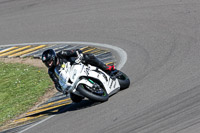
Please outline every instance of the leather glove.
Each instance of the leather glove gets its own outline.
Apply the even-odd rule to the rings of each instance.
[[[82,52],[82,50],[78,49],[74,50],[77,51],[81,54]]]
[[[79,55],[75,61],[75,63],[79,64],[81,62],[85,63],[84,62],[83,54],[81,53],[79,53]],[[78,50],[78,52],[79,52],[79,51]]]
[[[79,59],[78,57],[75,61],[75,63],[79,64],[81,61],[80,57]]]

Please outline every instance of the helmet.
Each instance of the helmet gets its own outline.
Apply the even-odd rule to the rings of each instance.
[[[45,51],[42,53],[42,62],[49,68],[56,66],[57,60],[56,54],[54,50],[53,49],[49,49]]]

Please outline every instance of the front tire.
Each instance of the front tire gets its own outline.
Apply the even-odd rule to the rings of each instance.
[[[96,94],[88,89],[87,89],[86,85],[80,84],[79,86],[78,84],[77,91],[78,91],[84,96],[93,101],[102,102],[104,102],[108,100],[109,98],[109,96],[106,91],[102,88],[101,89],[103,90],[103,94],[101,95]]]

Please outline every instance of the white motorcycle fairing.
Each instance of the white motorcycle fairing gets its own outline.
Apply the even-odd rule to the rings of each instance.
[[[78,85],[82,84],[86,85],[90,87],[93,87],[94,84],[92,80],[90,79],[95,79],[102,83],[103,87],[109,96],[112,95],[120,90],[120,87],[119,82],[117,78],[113,79],[106,73],[100,69],[94,66],[88,65],[84,65],[82,62],[71,65],[70,66],[70,62],[67,62],[62,65],[59,71],[58,70],[57,72],[55,68],[56,76],[57,75],[59,79],[59,83],[61,86],[63,90],[63,92],[73,93],[80,96],[84,97],[76,90],[78,86]]]

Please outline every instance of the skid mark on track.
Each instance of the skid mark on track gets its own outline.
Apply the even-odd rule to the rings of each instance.
[[[149,133],[149,132],[153,133],[157,133],[164,132],[162,133],[176,132],[180,130],[186,126],[187,125],[191,125],[191,126],[200,122],[200,85],[173,97],[150,108],[138,114],[133,114],[134,117],[126,118],[123,120],[106,129],[103,132],[105,133],[118,132],[129,133],[127,132],[136,133]]]

